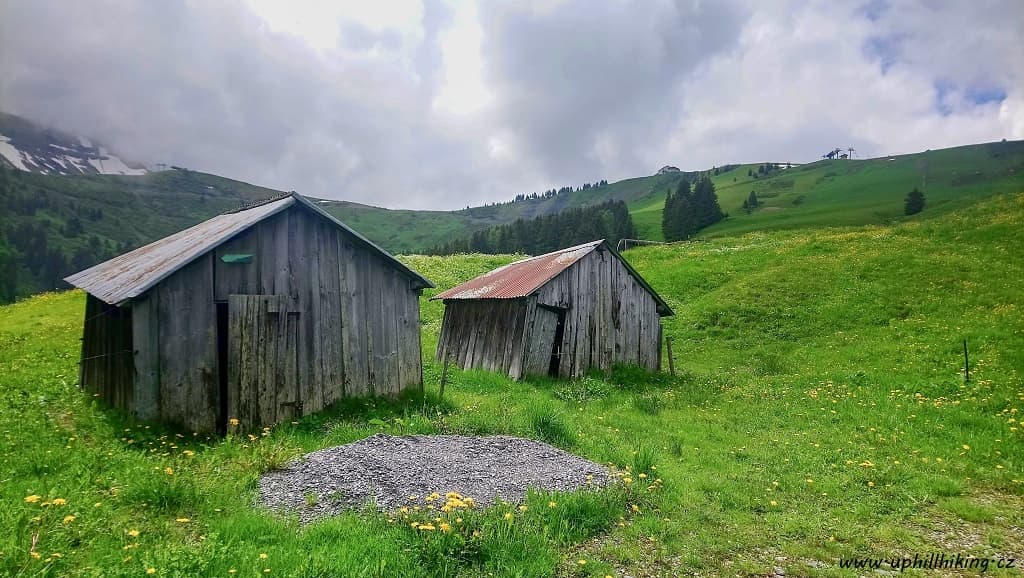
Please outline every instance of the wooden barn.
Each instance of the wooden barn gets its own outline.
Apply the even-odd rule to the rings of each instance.
[[[633,364],[654,372],[660,368],[662,335],[660,317],[672,315],[671,309],[640,275],[606,241],[601,240],[522,260],[494,270],[433,297],[444,301],[445,311],[437,352],[438,360],[448,359],[464,368],[483,369],[505,373],[515,380],[532,375],[548,375],[556,377],[578,377],[592,369],[609,370],[613,364]]]
[[[228,420],[239,419],[242,430],[253,430],[315,412],[344,397],[393,394],[422,383],[419,296],[432,283],[301,195],[293,193],[224,214],[66,278],[68,282],[88,292],[80,369],[80,386],[141,419],[159,419],[201,432],[225,431]]]

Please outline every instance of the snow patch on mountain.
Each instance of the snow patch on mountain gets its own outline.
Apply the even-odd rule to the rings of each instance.
[[[0,113],[0,156],[16,169],[33,173],[66,175],[85,174],[142,175],[149,172],[145,167],[136,163],[127,162],[89,138],[81,135],[73,135],[43,127],[29,120],[10,114]]]
[[[0,134],[0,155],[14,166],[14,167],[24,171],[29,171],[30,169],[25,166],[22,160],[20,151],[10,143],[10,138]]]

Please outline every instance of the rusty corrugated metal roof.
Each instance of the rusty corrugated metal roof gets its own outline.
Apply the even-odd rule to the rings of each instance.
[[[654,298],[658,304],[659,315],[665,316],[673,314],[672,310],[628,262],[627,262],[607,243],[602,239],[519,261],[500,267],[432,297],[432,300],[447,300],[498,299],[520,298],[529,296],[555,277],[601,245],[623,263],[627,269]]]
[[[526,297],[600,245],[604,240],[596,241],[521,260],[495,269],[437,295],[431,299],[489,299]]]
[[[296,204],[304,206],[354,236],[360,243],[377,252],[426,287],[433,287],[432,283],[359,234],[296,192],[285,196],[219,215],[192,227],[179,232],[65,278],[67,282],[110,304],[119,305],[139,296],[177,270],[253,225]]]

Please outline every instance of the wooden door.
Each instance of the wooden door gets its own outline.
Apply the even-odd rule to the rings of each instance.
[[[288,297],[273,295],[229,295],[228,300],[228,336],[227,340],[228,374],[226,388],[226,419],[238,418],[242,431],[256,431],[263,427],[290,420],[302,415],[302,401],[299,397],[297,357],[298,313],[288,311]]]
[[[552,358],[560,344],[555,342],[559,326],[559,313],[539,306],[535,308],[532,332],[527,342],[528,354],[525,375],[548,375]]]

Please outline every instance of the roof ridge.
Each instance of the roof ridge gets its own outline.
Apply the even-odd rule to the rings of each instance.
[[[255,208],[293,196],[298,195],[298,193],[294,191],[291,191],[282,193],[266,198],[253,201],[245,202],[237,208],[226,211],[220,214],[234,214]]]
[[[604,242],[606,239],[598,239],[600,240],[591,241],[574,246],[560,249],[539,255],[529,257],[508,264],[502,267],[506,267],[554,255],[578,250],[590,246],[596,246]]]

